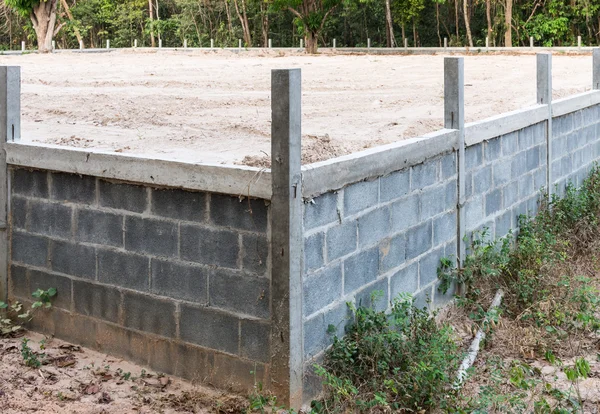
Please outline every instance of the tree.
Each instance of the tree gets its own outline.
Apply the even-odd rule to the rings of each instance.
[[[512,18],[513,0],[506,0],[505,15],[505,47],[512,47]]]
[[[56,12],[58,0],[5,0],[6,4],[14,9],[22,15],[31,19],[36,35],[38,46],[38,50],[42,52],[47,52],[51,50],[52,46],[52,40],[55,34],[55,30],[57,16]]]

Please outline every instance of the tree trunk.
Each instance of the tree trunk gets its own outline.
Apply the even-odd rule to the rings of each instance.
[[[308,54],[316,54],[317,52],[318,46],[317,33],[314,33],[310,31],[307,31],[306,36],[306,44],[305,49]]]
[[[512,12],[513,0],[506,0],[505,17],[505,23],[506,27],[505,36],[505,47],[512,47]]]
[[[149,14],[150,23],[151,27],[150,33],[151,41],[151,47],[155,47],[156,45],[154,33],[153,22],[153,5],[152,0],[148,0]]]
[[[248,19],[247,17],[246,4],[245,0],[241,0],[242,6],[242,12],[240,12],[237,0],[234,0],[235,9],[238,17],[242,26],[243,32],[244,41],[247,47],[252,47],[252,42]]]
[[[66,0],[61,0],[61,3],[69,19],[72,23],[74,23],[74,19],[69,6]],[[73,29],[75,34],[78,41],[78,45],[82,43],[82,38],[80,33],[77,27],[74,24]]]
[[[463,10],[465,25],[469,47],[473,48],[473,41],[470,27],[468,7],[468,0],[463,0]]]
[[[460,44],[459,25],[459,0],[455,0],[455,21],[456,33],[457,43]]]
[[[492,42],[492,31],[491,10],[491,0],[486,0],[486,9],[487,29],[487,36],[491,45]]]
[[[401,26],[401,32],[403,44],[404,45],[406,41],[406,34],[405,27],[405,23],[403,22]]]
[[[227,22],[228,30],[230,35],[234,35],[233,34],[232,20],[229,5],[229,0],[224,0],[224,6],[225,4]]]
[[[417,35],[416,22],[414,18],[413,19],[413,46],[416,47],[418,46],[417,41]]]
[[[41,52],[47,52],[51,50],[52,46],[52,42],[57,16],[56,17],[57,0],[48,0],[48,1],[40,3],[33,7],[33,11],[30,16],[36,34],[38,45],[38,50]]]
[[[442,47],[442,40],[440,32],[440,23],[439,8],[439,4],[436,0],[436,26],[438,39],[439,43],[439,47]]]
[[[155,10],[156,12],[156,16],[157,22],[160,22],[159,7],[159,5],[158,0],[156,0]],[[161,37],[160,28],[160,24],[157,28],[158,29],[157,34],[160,43]]]
[[[269,27],[269,21],[268,10],[264,8],[263,3],[265,2],[261,1],[260,4],[261,12],[262,16],[261,21],[262,19],[262,31],[263,43],[263,47],[268,47]]]
[[[396,46],[396,43],[393,28],[393,24],[391,12],[390,0],[385,0],[386,18],[386,29],[387,47],[392,48]]]

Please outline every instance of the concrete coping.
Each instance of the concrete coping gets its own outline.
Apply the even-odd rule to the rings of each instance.
[[[6,147],[7,165],[93,176],[155,186],[162,186],[250,197],[271,200],[271,170],[263,170],[254,167],[191,163],[144,156],[130,155],[86,149],[67,148],[58,146],[29,143],[8,143]]]
[[[553,117],[557,117],[596,105],[600,104],[600,90],[589,91],[553,101],[552,104],[552,113]]]

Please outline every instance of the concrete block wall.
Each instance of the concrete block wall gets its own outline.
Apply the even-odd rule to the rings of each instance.
[[[11,254],[9,284],[11,298],[28,302],[34,289],[56,287],[58,292],[52,309],[36,315],[34,328],[110,353],[128,358],[162,372],[243,391],[252,387],[255,380],[266,382],[270,360],[270,312],[269,207],[263,199],[241,199],[232,196],[106,181],[97,177],[15,168],[11,170]]]
[[[393,299],[403,292],[415,294],[418,306],[428,306],[428,298],[436,306],[442,306],[452,295],[442,296],[437,290],[437,266],[442,257],[456,254],[457,159],[456,152],[450,152],[419,164],[372,180],[359,182],[305,201],[304,210],[303,344],[306,376],[304,393],[309,398],[315,394],[320,382],[310,373],[312,364],[319,359],[325,349],[332,343],[334,335],[343,336],[346,324],[350,321],[347,303],[370,305],[372,293],[378,291],[384,294],[374,305],[379,309],[387,309]],[[330,324],[335,328],[334,333],[328,331]]]
[[[541,189],[547,187],[546,121],[516,131],[469,146],[465,149],[465,169],[466,191],[465,214],[467,236],[475,230],[487,228],[492,238],[505,236],[510,230],[517,228],[519,214],[536,213],[538,199]]]
[[[600,158],[600,105],[596,105],[553,118],[552,163],[552,182],[559,194],[563,193],[566,183],[570,181],[576,185],[580,185],[589,172],[594,163]]]

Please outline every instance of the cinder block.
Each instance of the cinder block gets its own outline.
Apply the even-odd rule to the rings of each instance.
[[[371,207],[373,207],[378,203],[379,197],[379,180],[375,180],[371,181],[364,181],[349,185],[344,190],[344,216],[348,216],[359,212]]]
[[[242,267],[245,271],[253,273],[260,276],[265,275],[267,269],[267,265],[269,250],[269,245],[266,236],[255,234],[243,234],[242,239]]]
[[[473,189],[476,194],[483,194],[488,191],[492,188],[492,164],[486,166],[476,171],[473,175]],[[508,172],[508,176],[510,176],[510,169]],[[498,165],[496,163],[495,167]]]
[[[458,257],[458,254],[456,238],[455,237],[452,241],[446,244],[444,253],[445,257],[451,257],[455,258]]]
[[[500,238],[506,236],[512,228],[512,217],[513,215],[511,210],[507,210],[507,211],[497,217],[495,221],[495,237]]]
[[[421,309],[431,310],[431,302],[433,295],[433,287],[428,287],[422,290],[421,290],[413,295],[413,303],[416,308]]]
[[[529,170],[527,167],[527,150],[519,153],[512,157],[511,168],[511,175],[512,179],[517,179],[528,172]]]
[[[98,321],[97,325],[96,346],[99,351],[115,356],[118,356],[140,364],[146,365],[148,360],[150,340],[147,335],[141,333],[126,329],[122,327]]]
[[[497,162],[493,164],[492,168],[493,182],[493,186],[498,187],[503,185],[507,183],[511,180],[511,173],[512,163],[511,158],[507,158],[509,159],[504,159]]]
[[[346,303],[340,303],[333,309],[324,314],[319,314],[304,323],[304,355],[306,359],[310,358],[315,355],[324,350],[333,343],[333,337],[342,337],[345,333],[346,328],[352,320],[352,315]],[[329,332],[329,325],[331,325],[333,332]]]
[[[161,296],[165,296],[176,299],[181,299],[206,305],[208,302],[208,275],[209,271],[206,267],[196,266],[179,262],[151,259],[151,292]]]
[[[171,222],[133,216],[126,216],[125,221],[125,248],[130,251],[153,254],[158,256],[173,257],[177,257],[178,233],[177,224]]]
[[[444,185],[440,185],[428,188],[421,193],[421,209],[420,220],[425,220],[439,214],[447,209],[447,206],[445,201],[446,197],[446,189]]]
[[[343,264],[344,268],[344,292],[345,294],[356,291],[377,278],[379,265],[379,247],[375,247],[359,253],[346,259]]]
[[[210,199],[210,218],[213,223],[220,226],[243,230],[262,232],[266,232],[268,217],[268,211],[264,200],[244,198],[242,201],[240,198],[226,195],[211,194]]]
[[[385,176],[380,179],[380,201],[384,202],[399,198],[407,194],[410,190],[410,169],[404,169],[406,170],[397,171]]]
[[[390,231],[390,209],[387,207],[380,207],[358,218],[359,247],[361,248],[366,247],[379,242],[389,235]]]
[[[129,292],[124,292],[123,306],[124,318],[124,325],[129,328],[135,329],[139,331],[148,332],[170,338],[174,338],[176,333],[175,306],[175,302],[168,300],[162,300],[148,295]]]
[[[303,311],[305,316],[313,314],[341,297],[342,293],[342,276],[341,265],[337,264],[320,271],[304,279],[303,284],[303,295],[304,299],[303,306]]]
[[[334,192],[329,192],[315,198],[310,202],[304,204],[304,228],[307,230],[334,222],[339,220],[338,204],[338,193]]]
[[[180,254],[183,259],[203,264],[231,268],[238,268],[238,259],[240,247],[238,233],[227,230],[214,230],[206,228],[182,224],[180,227]]]
[[[330,228],[327,232],[326,236],[327,256],[327,262],[331,262],[331,261],[355,251],[357,247],[357,221],[353,220]]]
[[[437,246],[448,241],[457,236],[457,215],[455,211],[452,211],[434,219],[433,224],[433,245]]]
[[[527,170],[531,171],[535,169],[539,166],[540,162],[540,148],[541,147],[537,146],[527,150],[526,162],[527,164]]]
[[[411,227],[419,222],[419,199],[418,194],[410,194],[410,195],[396,202],[391,205],[391,226],[393,232],[399,232]]]
[[[380,273],[384,273],[394,268],[399,266],[405,262],[406,252],[406,243],[405,234],[401,234],[386,240],[385,240],[380,243],[380,250],[379,254],[380,264]]]
[[[437,271],[441,264],[441,260],[444,256],[444,249],[442,248],[437,249],[437,250],[430,252],[419,260],[419,284],[420,288],[427,286],[438,279]]]
[[[30,296],[32,291],[29,288],[27,273],[27,269],[24,267],[12,264],[11,264],[10,268],[10,272],[9,283],[10,294],[9,298],[13,299],[15,298],[26,299],[31,300]]]
[[[149,258],[143,256],[104,249],[97,249],[98,271],[98,280],[103,283],[130,288],[141,291],[147,291],[149,288]]]
[[[119,323],[119,308],[121,304],[121,294],[116,288],[97,284],[74,280],[73,283],[73,293],[74,311],[80,314],[106,320],[115,323]]]
[[[12,256],[12,261],[39,267],[46,267],[48,258],[48,250],[49,242],[47,238],[42,237],[18,231],[12,231],[12,246],[11,250]]]
[[[37,233],[53,236],[67,238],[71,237],[71,221],[72,211],[70,207],[55,203],[48,203],[44,201],[30,201],[29,226],[30,231]]]
[[[470,197],[473,195],[474,191],[473,176],[473,172],[466,172],[465,175],[465,197]]]
[[[214,371],[214,351],[208,350],[204,348],[192,345],[178,342],[174,344],[177,350],[177,361],[174,375],[194,381],[199,381],[203,383],[210,382]],[[165,363],[169,365],[173,365],[173,358],[169,357]]]
[[[119,247],[123,247],[123,225],[124,217],[121,215],[93,210],[77,210],[77,221],[76,238],[80,241],[104,245]]]
[[[528,174],[521,177],[518,182],[519,192],[519,198],[523,199],[528,197],[532,195],[536,191],[534,185],[534,174]],[[545,176],[544,179],[545,181]]]
[[[444,155],[441,159],[441,180],[445,180],[456,175],[457,173],[457,167],[456,163],[457,153],[452,151],[451,153]]]
[[[485,196],[485,203],[486,207],[485,212],[486,216],[489,216],[493,214],[502,209],[502,192],[500,188],[491,192]]]
[[[50,249],[51,251],[50,261],[52,270],[62,273],[87,279],[95,279],[96,275],[96,257],[95,248],[75,243],[52,240]]]
[[[10,214],[11,224],[12,228],[22,229],[26,229],[27,209],[27,200],[24,199],[17,196],[12,196],[10,202],[11,200],[11,209]]]
[[[483,196],[478,196],[472,198],[465,203],[465,209],[466,225],[467,229],[472,229],[479,225],[483,219],[484,215],[483,200]]]
[[[52,306],[55,307],[67,310],[71,310],[71,280],[67,277],[57,275],[37,270],[29,270],[29,287],[32,293],[38,289],[47,290],[54,287],[57,291],[57,294],[51,300]],[[29,297],[31,300],[31,293]]]
[[[531,127],[533,130],[533,145],[538,145],[543,144],[545,147],[546,139],[546,128],[547,130],[546,122],[541,122]]]
[[[325,237],[323,233],[316,233],[304,239],[304,268],[305,272],[310,272],[321,268],[324,264],[324,256],[323,252],[324,248],[324,241]]]
[[[247,320],[242,320],[240,327],[240,353],[241,357],[260,362],[266,363],[270,363],[270,343],[271,327],[269,323]]]
[[[418,262],[416,262],[396,272],[390,279],[390,298],[392,301],[398,298],[401,293],[407,293],[412,294],[417,291],[419,279],[418,270]]]
[[[466,148],[465,151],[465,169],[468,171],[472,170],[482,165],[483,157],[483,146],[480,142],[480,144],[476,144]]]
[[[267,383],[268,379],[267,370],[263,364],[252,361],[243,360],[226,354],[218,353],[214,353],[214,368],[209,382],[217,388],[229,389],[235,392],[246,395],[253,390],[257,383]]]
[[[439,161],[438,159],[431,159],[433,160],[428,160],[421,164],[416,165],[411,168],[411,191],[418,190],[422,189],[428,186],[432,185],[437,182],[437,169]]]
[[[505,209],[512,205],[519,201],[519,190],[518,181],[513,181],[504,187],[502,191],[503,195],[503,205]]]
[[[494,138],[484,142],[484,148],[485,160],[488,162],[492,162],[498,160],[501,156],[502,143],[500,137]]]
[[[234,316],[207,308],[201,307],[194,307],[184,304],[181,305],[180,324],[180,338],[184,341],[209,348],[234,354],[238,354],[239,350],[239,320]]]
[[[155,215],[181,220],[197,222],[205,222],[207,219],[206,215],[207,209],[207,194],[202,192],[194,192],[176,189],[153,189],[151,193],[151,212]]]
[[[48,186],[48,173],[44,171],[15,168],[16,169],[12,169],[11,190],[12,194],[16,194],[29,197],[48,198],[49,193]]]
[[[73,174],[61,173],[51,173],[51,198],[55,200],[82,203],[90,205],[94,205],[96,201],[96,178],[91,176],[85,176]]]
[[[533,131],[532,127],[527,127],[518,131],[518,146],[520,151],[530,148],[533,144]]]
[[[356,305],[374,309],[379,312],[384,311],[387,309],[390,302],[388,295],[388,286],[389,282],[387,277],[385,277],[380,280],[358,292],[355,297],[355,301]]]
[[[568,155],[560,159],[561,165],[561,171],[563,176],[566,176],[570,174],[573,169],[572,159],[570,155]]]
[[[453,179],[445,184],[445,206],[446,206],[445,210],[452,210],[457,208],[458,200],[458,184],[457,179]]]
[[[410,260],[424,253],[432,247],[432,221],[430,220],[412,228],[407,231],[406,236],[407,239],[406,244],[406,259]]]
[[[209,276],[209,302],[210,306],[238,313],[266,319],[270,317],[270,280],[266,278],[259,278],[247,276],[222,269],[216,269],[211,272]]]
[[[566,138],[567,150],[568,152],[572,152],[576,150],[577,148],[577,143],[578,137],[581,134],[582,130],[577,130],[570,133],[570,134],[565,137]],[[566,154],[561,154],[564,155]]]
[[[456,285],[452,284],[446,293],[442,293],[439,289],[439,282],[432,288],[433,294],[432,304],[434,309],[440,309],[451,303],[454,298],[456,294]]]
[[[518,151],[518,132],[512,132],[501,137],[501,141],[502,151],[503,156],[510,156]]]
[[[99,202],[100,206],[131,211],[139,213],[146,211],[148,201],[147,188],[143,186],[119,183],[115,183],[103,180],[99,180]]]

